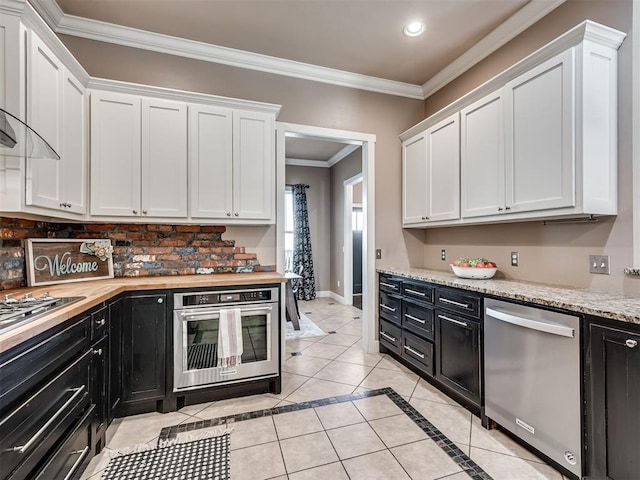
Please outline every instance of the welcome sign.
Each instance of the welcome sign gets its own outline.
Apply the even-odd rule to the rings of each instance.
[[[112,254],[113,248],[109,239],[28,239],[26,243],[27,279],[28,286],[35,286],[84,281],[89,280],[114,278]]]

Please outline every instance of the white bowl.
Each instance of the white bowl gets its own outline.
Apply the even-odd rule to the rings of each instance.
[[[465,267],[450,265],[455,275],[461,278],[476,279],[488,279],[493,277],[498,269],[497,267],[487,268]]]

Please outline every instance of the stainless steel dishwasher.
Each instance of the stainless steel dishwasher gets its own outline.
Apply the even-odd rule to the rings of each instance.
[[[487,417],[519,437],[579,477],[582,473],[581,436],[580,340],[579,317],[492,299],[485,299],[484,333],[485,385],[485,413]]]

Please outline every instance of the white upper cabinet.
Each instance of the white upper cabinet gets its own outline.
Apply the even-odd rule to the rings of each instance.
[[[190,117],[190,161],[191,217],[214,219],[241,223],[245,222],[272,223],[275,197],[275,180],[274,115],[263,113],[197,105],[192,105]]]
[[[201,218],[231,218],[233,214],[233,177],[232,110],[224,108],[195,105],[190,105],[190,178],[191,216]]]
[[[405,226],[459,218],[459,182],[460,146],[459,115],[456,113],[431,127],[424,132],[404,141],[402,146],[403,168],[403,222]]]
[[[84,87],[35,33],[30,31],[28,36],[27,63],[28,80],[27,85],[28,106],[27,121],[51,146],[61,156],[60,160],[42,158],[27,158],[26,205],[41,207],[79,214],[86,214],[87,153],[86,148],[86,103]]]
[[[626,34],[586,21],[401,135],[403,142],[403,225],[439,226],[608,215],[617,214],[617,50]],[[456,128],[451,120],[460,112],[460,144],[460,216],[455,201],[457,164],[454,146]],[[421,183],[422,174],[416,165],[422,150],[414,141],[422,141],[426,147],[426,179]],[[421,196],[422,190],[428,194],[425,201]]]
[[[575,164],[574,145],[575,133],[574,122],[575,114],[574,49],[569,50],[534,68],[505,85],[506,135],[506,207],[513,213],[575,206]]]
[[[461,110],[461,215],[464,218],[494,215],[504,211],[505,203],[504,127],[502,89],[488,95]]]
[[[407,140],[402,143],[402,193],[403,225],[419,224],[425,222],[428,210],[427,197],[427,144],[425,131]]]
[[[428,221],[437,221],[458,219],[460,215],[460,135],[459,114],[455,113],[427,130],[426,134],[427,140],[427,156],[428,164],[427,179],[428,211],[426,216]]]
[[[152,217],[187,217],[187,106],[183,103],[153,99],[142,98],[142,168],[141,172],[142,186],[142,215]]]
[[[136,216],[141,214],[141,105],[139,96],[108,92],[92,91],[91,99],[91,214],[103,216]]]
[[[275,131],[274,119],[272,115],[254,112],[235,111],[233,120],[234,180],[234,193],[233,197],[234,209],[233,215],[238,218],[249,220],[272,220],[275,198],[275,147],[274,143]]]

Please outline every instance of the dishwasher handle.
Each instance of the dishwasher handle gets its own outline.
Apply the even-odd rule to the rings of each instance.
[[[486,307],[486,315],[499,320],[515,325],[530,329],[552,334],[572,338],[575,336],[575,332],[573,328],[555,323],[520,317],[494,308]]]

